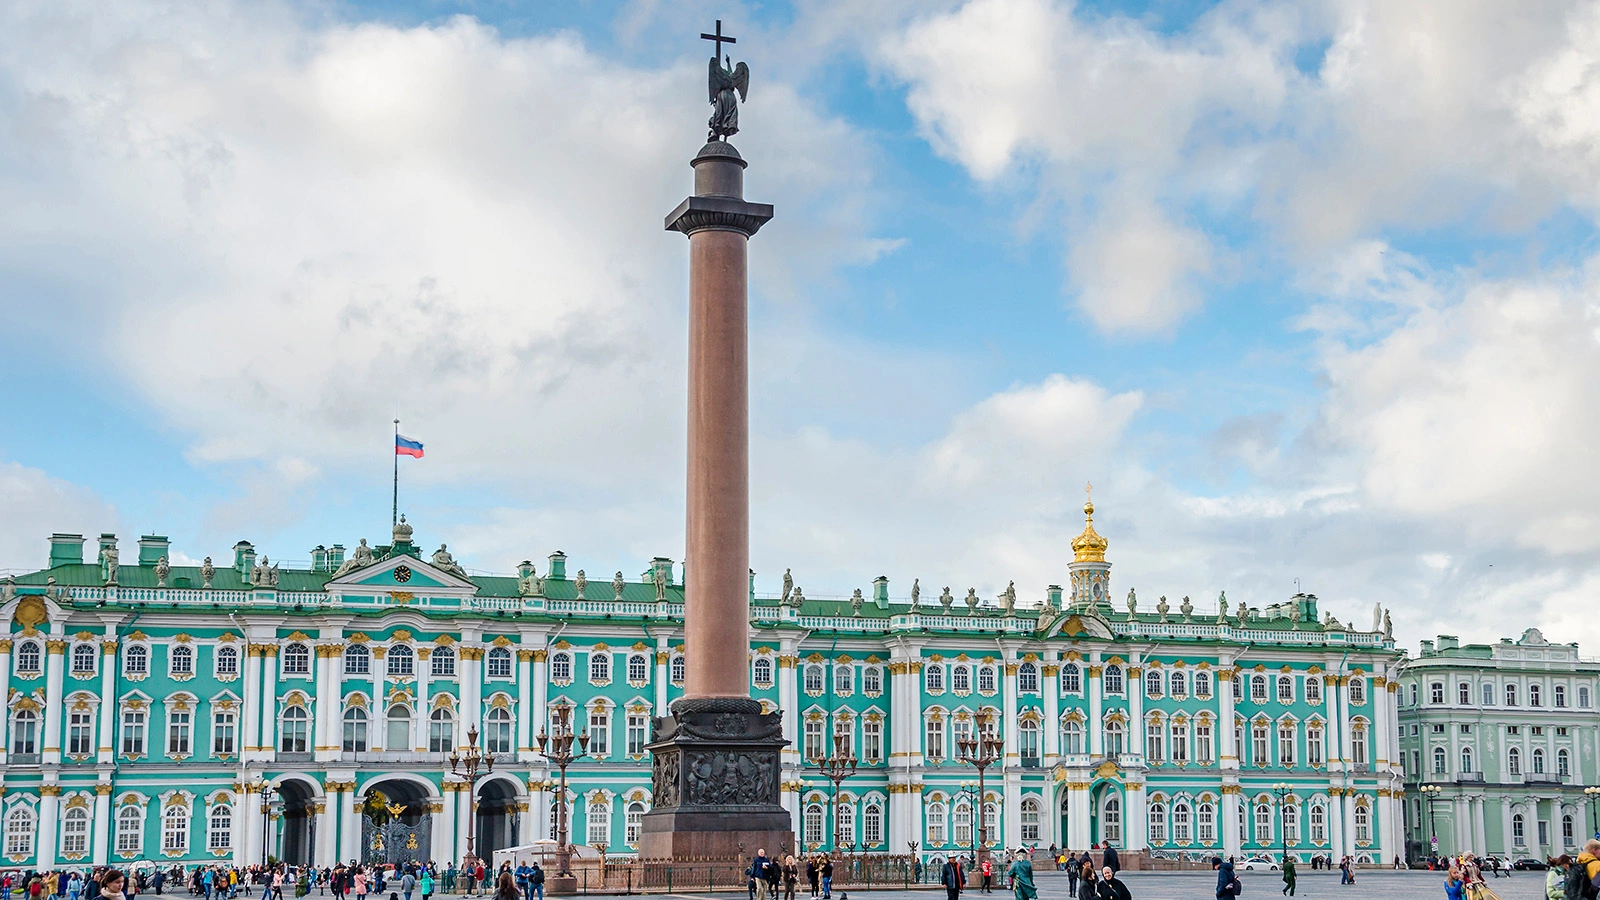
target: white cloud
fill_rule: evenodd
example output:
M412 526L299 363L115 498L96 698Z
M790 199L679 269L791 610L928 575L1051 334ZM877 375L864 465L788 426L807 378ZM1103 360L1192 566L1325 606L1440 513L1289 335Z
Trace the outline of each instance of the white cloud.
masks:
M1073 238L1069 253L1069 281L1076 290L1082 311L1103 331L1157 331L1169 329L1202 303L1200 292L1193 280L1211 269L1208 237L1198 230L1175 224L1151 207L1134 204L1108 214Z
M0 518L0 571L29 572L44 567L49 557L48 535L54 531L83 534L89 539L91 548L94 536L104 531L115 531L119 516L115 508L90 490L51 476L42 470L0 460L0 508L7 512ZM91 557L94 550L86 548L84 556Z

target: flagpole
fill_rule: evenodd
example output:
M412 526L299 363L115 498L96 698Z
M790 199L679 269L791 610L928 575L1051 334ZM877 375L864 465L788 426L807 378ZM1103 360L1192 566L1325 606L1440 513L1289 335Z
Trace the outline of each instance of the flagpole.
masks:
M392 509L392 527L396 526L398 521L398 423L399 419L394 419L395 444L391 448L394 458L393 504Z

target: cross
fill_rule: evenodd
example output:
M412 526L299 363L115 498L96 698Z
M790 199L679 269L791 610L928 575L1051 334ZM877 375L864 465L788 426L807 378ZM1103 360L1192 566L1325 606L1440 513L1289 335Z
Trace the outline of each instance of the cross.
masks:
M718 59L722 59L721 48L721 43L736 43L736 39L732 37L723 35L721 28L721 20L716 20L715 34L701 33L700 38L713 41L715 45L714 58Z
M1092 501L1092 482L1086 482L1086 486L1085 490L1086 494L1086 500Z

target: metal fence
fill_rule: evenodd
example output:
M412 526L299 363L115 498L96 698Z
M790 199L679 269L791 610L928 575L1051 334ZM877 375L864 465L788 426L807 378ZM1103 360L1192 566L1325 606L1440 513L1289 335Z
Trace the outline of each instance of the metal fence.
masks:
M638 894L700 892L745 892L749 883L748 860L722 859L690 860L618 859L573 861L572 872L577 880L579 894ZM892 856L875 854L834 858L833 890L898 890L937 886L939 868L907 856ZM803 867L796 891L796 896L810 896L809 885Z

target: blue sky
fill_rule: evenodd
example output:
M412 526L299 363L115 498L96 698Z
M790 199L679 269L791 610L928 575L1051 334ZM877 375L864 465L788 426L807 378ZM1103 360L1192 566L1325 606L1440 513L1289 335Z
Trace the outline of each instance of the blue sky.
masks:
M446 542L469 567L499 573L562 548L592 572L639 571L651 555L681 557L685 245L657 223L689 185L687 161L702 140L704 47L694 37L720 16L755 74L738 144L751 162L746 193L779 209L752 247L754 567L773 582L789 566L811 596L845 595L883 573L902 594L914 577L997 593L1011 579L1027 597L1063 580L1085 481L1093 480L1120 587L1213 603L1218 590L1263 607L1303 584L1340 617L1368 621L1373 603L1393 607L1403 638L1423 637L1446 612L1469 639L1500 637L1508 601L1550 633L1600 639L1574 612L1600 589L1600 493L1589 474L1600 393L1595 294L1600 126L1600 18L1587 4L1554 2L1535 8L1316 0L1284 4L1007 0L925 3L437 3L128 4L105 16L92 4L16 4L0 21L0 294L10 339L0 362L7 427L0 432L0 569L38 566L50 531L168 533L185 559L221 554L241 537L290 562L318 544L384 539L389 505L389 420L429 446L424 461L402 460L402 504L425 543Z

